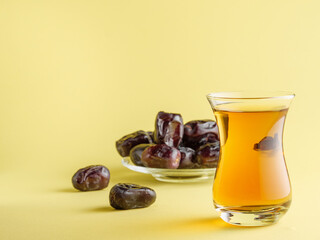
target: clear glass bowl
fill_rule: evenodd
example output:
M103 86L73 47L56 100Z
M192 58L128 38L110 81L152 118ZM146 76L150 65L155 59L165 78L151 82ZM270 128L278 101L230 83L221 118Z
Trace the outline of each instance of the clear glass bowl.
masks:
M123 158L122 161L123 166L133 171L139 172L141 173L150 174L156 179L160 181L167 182L181 182L179 183L188 182L196 182L209 179L214 177L216 169L217 168L212 168L190 169L171 169L155 168L151 168L139 166L134 165L131 161L130 158Z

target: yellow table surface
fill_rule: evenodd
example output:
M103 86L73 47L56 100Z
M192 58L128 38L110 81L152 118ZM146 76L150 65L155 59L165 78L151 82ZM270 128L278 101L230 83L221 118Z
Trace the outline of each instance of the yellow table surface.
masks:
M304 239L320 239L319 218L320 214L319 161L320 112L319 108L320 70L319 66L320 52L320 2L316 0L284 0L280 1L232 0L55 0L0 0L0 240L115 239L253 239ZM289 111L284 134L284 149L293 190L293 200L290 209L278 224L269 227L249 228L234 227L220 220L212 204L212 180L199 183L181 184L156 182L151 176L131 171L122 166L114 145L115 141L124 135L140 129L153 130L155 116L159 110L181 113L185 121L214 118L205 95L211 92L238 90L291 90L297 94ZM157 201L149 208L116 212L109 206L108 195L112 186L120 182L128 182L149 186L157 192ZM91 164L104 164L111 170L111 183L105 190L93 192L79 192L73 189L70 179L76 170Z
M186 183L182 184L158 182L149 175L133 172L117 164L111 168L111 181L108 189L92 192L79 192L72 188L70 181L71 172L66 174L56 171L53 175L46 172L46 168L35 169L28 174L14 174L7 172L1 172L0 179L1 184L0 217L0 239L112 239L305 239L319 239L320 234L318 230L319 198L318 178L317 174L307 174L302 178L293 178L293 201L291 207L287 213L276 225L254 228L231 226L219 218L212 205L212 180L199 183ZM148 208L131 210L114 210L109 204L108 196L111 186L120 182L135 183L151 187L157 192L157 201Z

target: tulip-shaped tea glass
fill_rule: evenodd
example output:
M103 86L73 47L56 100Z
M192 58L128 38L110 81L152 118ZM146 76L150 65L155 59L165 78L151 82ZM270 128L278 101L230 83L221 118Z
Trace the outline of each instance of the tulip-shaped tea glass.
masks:
M214 181L213 192L214 205L223 220L231 224L245 226L261 226L275 223L288 210L291 200L291 187L283 152L283 131L286 115L294 94L287 92L220 92L207 95L217 121L220 137L220 157Z

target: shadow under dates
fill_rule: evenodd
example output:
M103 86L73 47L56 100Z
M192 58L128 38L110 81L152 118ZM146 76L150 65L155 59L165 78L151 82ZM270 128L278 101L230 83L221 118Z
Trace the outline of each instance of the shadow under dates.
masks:
M98 213L98 212L102 213L111 212L115 212L120 211L113 208L110 206L101 206L99 207L95 207L84 210L87 212L93 212Z
M75 193L80 192L80 191L70 187L71 188L65 188L57 189L56 192L67 193Z

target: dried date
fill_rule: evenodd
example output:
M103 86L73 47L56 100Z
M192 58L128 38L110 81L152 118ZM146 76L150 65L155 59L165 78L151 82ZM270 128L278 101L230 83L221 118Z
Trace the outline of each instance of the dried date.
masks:
M153 189L134 184L126 183L119 183L112 187L109 194L109 201L111 206L116 209L123 210L141 208L147 207L154 203L156 199L156 193Z
M146 148L151 146L151 144L141 144L137 145L131 149L130 154L130 158L133 163L138 166L143 166L141 159L142 155L142 153Z
M130 152L131 149L135 146L141 144L148 143L152 143L152 139L150 138L149 134L144 131L140 130L130 134L126 135L117 141L116 142L116 148L119 154L123 157L129 156Z
M188 168L194 168L196 167L195 156L195 150L191 149L193 148L184 147L180 147L179 150L181 154L181 158L179 166L179 169Z
M93 165L80 169L73 175L72 180L73 187L81 191L87 191L100 190L105 188L108 186L110 178L110 173L108 169L104 166L100 165Z
M175 169L179 167L180 160L181 158L181 154L179 150L173 147L171 147L165 144L156 144L158 145L154 145L147 148L143 151L141 160L143 165L146 167L155 168L162 168Z
M198 163L199 164L203 167L209 168L213 168L217 167L217 165L219 158L220 147L218 144L214 143L208 143L208 144L201 146L198 150L196 154L196 158Z
M219 142L219 137L218 128L216 122L212 120L195 120L189 122L184 125L183 145L194 149L198 149L199 147L208 143L214 143Z
M183 133L184 129L182 116L180 114L170 113L164 112L162 111L157 114L155 124L154 139L156 143L160 144L164 143L170 146L174 147L178 147L181 142L183 137Z

